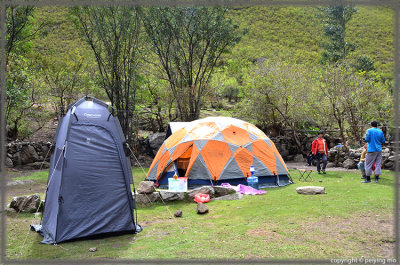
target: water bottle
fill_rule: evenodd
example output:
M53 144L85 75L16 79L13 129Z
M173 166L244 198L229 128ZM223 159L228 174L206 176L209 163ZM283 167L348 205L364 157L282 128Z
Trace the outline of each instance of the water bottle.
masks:
M252 166L251 164L250 169L251 176L247 178L248 186L249 186L253 188L258 190L258 177L255 176L255 172L253 164Z
M250 168L251 177L254 177L254 174L255 170L253 165L251 165Z

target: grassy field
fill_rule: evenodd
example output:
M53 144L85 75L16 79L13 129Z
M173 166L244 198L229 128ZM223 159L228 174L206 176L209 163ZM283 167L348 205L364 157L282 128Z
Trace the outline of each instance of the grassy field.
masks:
M40 244L41 236L28 230L31 223L39 224L40 219L31 214L7 214L7 248L6 253L8 259L91 259L96 258L117 259L190 259L194 258L209 259L231 258L238 259L290 259L322 259L359 257L374 258L388 258L393 257L392 249L394 245L393 230L393 172L385 171L379 184L360 184L360 174L353 172L329 172L325 175L313 174L313 182L299 182L297 170L290 171L296 183L285 187L267 189L266 195L247 196L237 201L212 201L207 204L210 211L205 215L196 215L196 203L184 202L170 203L166 206L160 203L137 209L138 219L144 230L138 235L125 235L106 238L65 243L56 246ZM19 194L30 194L44 190L48 172L42 171L26 176L13 178L12 180L26 180L33 179L36 183L10 187L7 199ZM311 196L299 195L295 191L297 187L307 185L325 186L327 194ZM135 186L145 177L141 169L134 169ZM183 218L174 218L170 214L179 209L183 211ZM97 252L88 252L91 247L97 247Z

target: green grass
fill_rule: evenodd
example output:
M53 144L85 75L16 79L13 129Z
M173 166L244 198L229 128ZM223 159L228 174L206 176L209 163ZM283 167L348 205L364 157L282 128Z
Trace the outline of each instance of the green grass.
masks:
M39 244L41 237L35 233L28 232L29 224L37 221L29 214L17 215L8 213L7 228L7 257L15 259L71 259L112 258L131 259L208 258L236 258L240 259L259 258L323 258L327 259L341 257L392 257L391 249L394 244L392 229L393 195L393 173L385 170L379 184L361 184L360 173L330 172L325 175L312 174L314 181L298 182L298 171L290 171L296 183L285 187L267 189L267 195L247 196L238 201L212 201L207 204L210 211L207 215L197 215L195 211L196 204L189 202L177 202L164 205L158 202L146 207L139 207L137 211L139 222L144 229L140 234L119 236L100 239L70 242L54 246ZM325 186L327 194L311 196L298 195L295 188L306 185ZM134 169L133 173L136 184L145 177L141 169ZM183 218L175 218L170 215L178 209L183 211ZM98 252L87 252L90 247L98 247Z
M48 175L49 174L47 170L42 171L34 172L33 174L25 176L21 176L12 178L13 181L18 180L24 181L25 180L34 180L35 182L42 183L47 183Z

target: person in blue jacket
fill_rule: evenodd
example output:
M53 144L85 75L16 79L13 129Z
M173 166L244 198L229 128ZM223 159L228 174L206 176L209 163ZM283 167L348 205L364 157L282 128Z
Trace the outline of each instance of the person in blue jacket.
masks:
M368 144L367 152L365 160L365 165L366 179L362 183L371 183L372 167L375 162L375 182L378 183L379 177L381 173L382 149L381 145L385 143L385 138L383 132L377 128L378 125L376 121L371 121L371 128L367 130L365 140Z

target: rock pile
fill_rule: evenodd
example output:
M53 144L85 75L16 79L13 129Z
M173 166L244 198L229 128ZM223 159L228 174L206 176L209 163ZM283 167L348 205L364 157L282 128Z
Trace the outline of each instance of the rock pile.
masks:
M282 136L272 137L271 139L275 144L278 150L285 161L292 161L301 162L305 161L304 158L310 151L313 140L316 138L316 135L304 134L298 134L297 136L301 144L301 148L298 147L293 137L289 136ZM150 133L147 137L139 139L140 152L149 156L154 157L162 144L165 138L166 133ZM340 143L340 139L332 137L327 134L325 137L329 144L329 148L333 147Z
M209 194L211 198L218 200L238 200L243 198L243 195L236 192L236 190L230 187L214 186L205 186L197 188L187 192L172 192L165 190L155 191L154 187L154 183L150 181L144 181L139 184L137 193L132 195L136 198L136 203L144 205L149 204L155 202L161 202L180 201L187 200L193 202L195 195L201 193L205 194Z
M6 166L10 168L17 166L23 166L29 168L35 169L44 168L48 168L51 155L54 150L54 145L49 142L24 142L16 141L7 144L6 148L7 152L6 162ZM45 163L42 163L46 157Z
M273 141L282 157L286 161L290 161L301 162L305 161L305 157L311 150L312 143L317 136L308 134L298 134L297 136L301 144L301 148L298 147L293 137L285 136L272 137L271 140ZM340 143L340 139L332 137L326 133L325 138L329 144L328 148L332 148Z
M344 146L337 146L329 149L328 162L329 162L328 167L343 167L349 169L357 169L357 165L360 160L361 155L363 151L363 148L355 149L349 149ZM389 148L383 148L382 153L382 164L384 169L389 169L394 170L394 163L395 157Z

